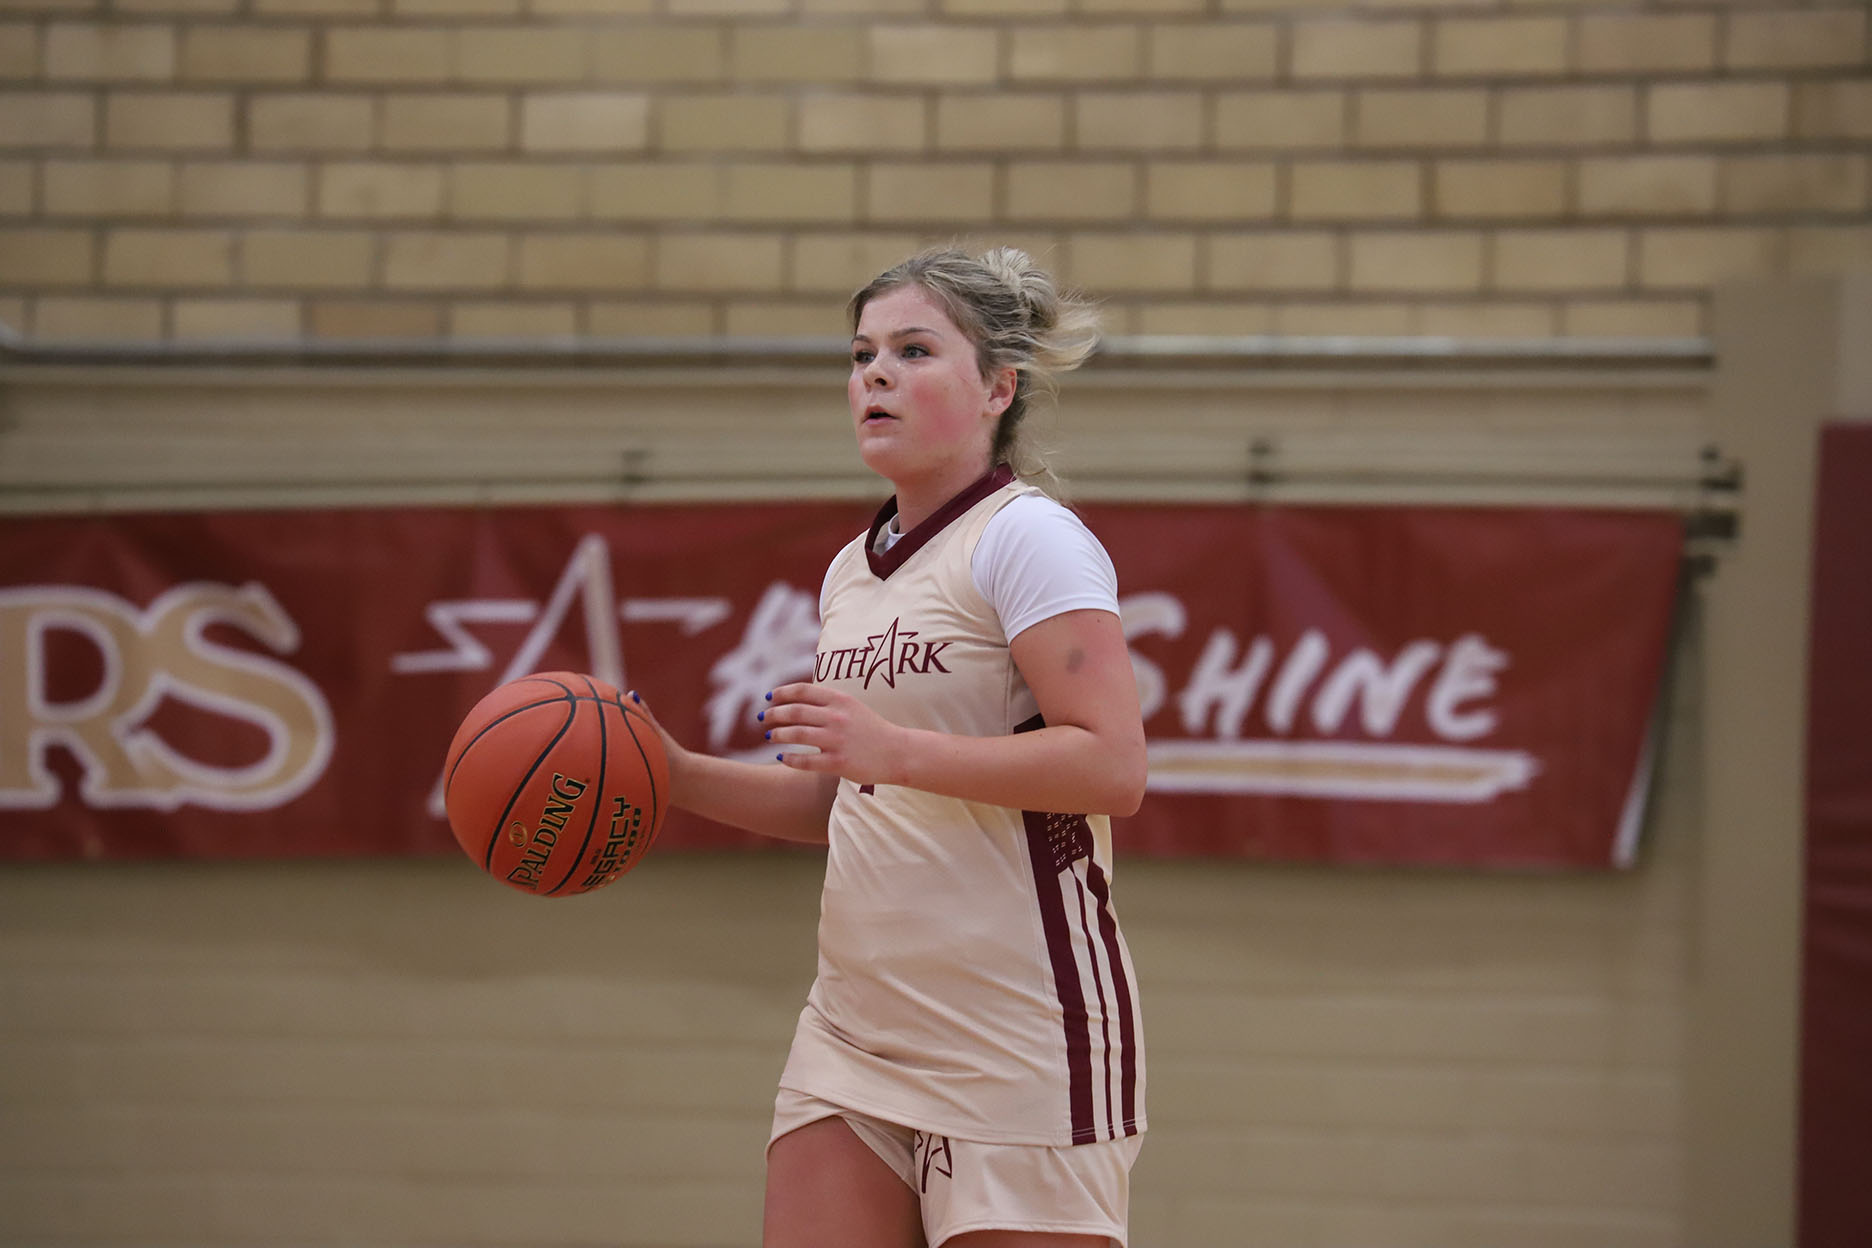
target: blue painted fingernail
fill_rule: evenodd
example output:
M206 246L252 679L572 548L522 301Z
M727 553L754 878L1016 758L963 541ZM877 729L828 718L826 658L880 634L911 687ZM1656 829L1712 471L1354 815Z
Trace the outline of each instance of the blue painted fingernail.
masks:
M776 760L784 762L785 757L784 754L776 754Z
M637 693L634 690L630 692L630 696L634 702L641 703L641 699Z
M760 711L762 712L757 713L757 721L764 721L764 711Z
M772 736L771 730L764 734L766 740L771 740Z
M773 696L772 692L767 692L764 696L766 701L771 702Z

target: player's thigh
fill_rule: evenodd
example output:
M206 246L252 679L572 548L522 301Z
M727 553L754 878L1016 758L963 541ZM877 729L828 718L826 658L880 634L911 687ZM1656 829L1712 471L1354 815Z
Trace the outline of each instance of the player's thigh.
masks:
M915 1193L841 1118L833 1117L815 1121L775 1139L768 1149L763 1248L924 1248L920 1211Z
M986 1230L960 1234L945 1241L941 1248L1110 1248L1112 1241L1104 1235L1065 1234L1006 1230Z

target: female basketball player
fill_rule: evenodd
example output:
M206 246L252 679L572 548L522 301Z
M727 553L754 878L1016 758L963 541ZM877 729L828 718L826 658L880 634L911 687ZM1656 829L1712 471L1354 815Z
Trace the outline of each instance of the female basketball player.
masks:
M1145 1124L1142 1038L1134 976L1111 902L1108 815L1135 812L1145 785L1145 743L1109 558L1080 520L1024 478L1039 475L1021 436L1030 400L1089 354L1097 330L1091 307L1065 295L1019 251L1003 248L976 259L954 249L922 253L879 276L854 297L849 405L862 460L896 489L870 529L834 558L822 588L817 680L774 689L762 717L784 765L758 768L669 746L674 804L741 828L830 846L821 918L819 970L782 1077L768 1157L765 1248L1098 1248L1125 1241L1129 1174Z

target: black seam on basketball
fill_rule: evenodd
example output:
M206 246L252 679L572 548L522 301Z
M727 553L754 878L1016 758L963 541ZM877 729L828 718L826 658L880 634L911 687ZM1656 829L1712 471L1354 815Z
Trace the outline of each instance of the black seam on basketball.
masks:
M483 726L463 749L450 770L444 784L445 800L454 775L472 747L491 729L508 718L526 711L556 704L590 701L605 702L603 696L572 695L566 697L552 698L510 709Z
M570 688L563 683L549 676L534 673L505 683L514 684L538 681L561 690L562 698L550 698L505 712L485 726L466 744L445 778L443 794L445 802L455 772L471 747L492 727L514 714L576 696Z
M463 747L445 779L444 788L445 799L452 782L452 778L469 752L490 730L507 719L524 712L542 707L566 702L571 699L563 697L554 697L508 710L487 723Z
M545 891L546 896L556 895L571 879L584 859L594 832L597 818L603 802L605 790L604 784L608 759L608 737L602 708L606 701L598 692L589 677L583 677L585 683L599 704L598 717L600 734L599 771L596 782L591 816L585 836L577 853L573 857L565 875L558 884Z
M646 751L632 723L632 709L625 704L621 694L615 700L623 715L624 722L644 763L644 772L650 792L651 805L648 814L650 822L649 834L638 854L639 858L649 850L659 828L659 818L660 808L653 768L649 763ZM649 723L646 716L646 728Z
M568 698L571 709L560 729L514 787L492 834L488 839L484 858L483 869L491 874L493 853L515 803L521 793L564 736L576 718L577 712L576 698Z

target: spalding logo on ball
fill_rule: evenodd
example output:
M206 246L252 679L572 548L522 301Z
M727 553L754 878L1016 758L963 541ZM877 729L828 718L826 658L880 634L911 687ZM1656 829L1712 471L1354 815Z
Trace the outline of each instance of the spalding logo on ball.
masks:
M468 856L488 873L519 890L539 896L567 896L602 888L632 868L651 847L666 811L670 784L668 764L660 737L646 715L609 684L584 674L553 672L525 676L497 687L470 710L451 742L444 766L444 802L452 832Z

